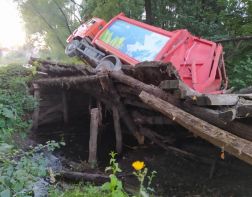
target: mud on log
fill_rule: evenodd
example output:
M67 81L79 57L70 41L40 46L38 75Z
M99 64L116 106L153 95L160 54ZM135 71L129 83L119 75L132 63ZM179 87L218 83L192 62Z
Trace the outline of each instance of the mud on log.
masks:
M213 144L223 149L229 153L246 162L252 165L252 142L248 141L219 128L204 121L190 114L167 102L148 93L143 91L139 96L141 100L166 116L170 119L177 122L179 124L188 129L188 130Z

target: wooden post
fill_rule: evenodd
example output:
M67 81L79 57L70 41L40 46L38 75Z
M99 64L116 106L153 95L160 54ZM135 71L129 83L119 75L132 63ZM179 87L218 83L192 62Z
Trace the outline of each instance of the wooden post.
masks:
M62 108L63 114L64 124L68 124L69 120L68 115L68 106L67 99L67 95L66 91L63 90L62 93L62 100L63 110Z
M102 87L103 87L104 92L108 93L109 90L109 95L114 104L115 105L117 106L120 117L121 117L125 124L132 133L137 140L139 144L144 144L144 137L139 131L139 129L133 120L131 116L126 108L120 99L120 96L117 91L110 79L109 79L107 75L107 78L100 78L100 82Z
M90 114L91 114L90 123L90 131L89 148L89 157L88 161L91 165L93 168L96 165L97 161L97 140L99 125L99 109L97 108L92 108Z
M120 119L119 112L117 108L118 107L113 106L115 107L112 108L113 112L114 127L116 139L116 150L119 155L122 151L122 132L120 124Z
M39 119L39 114L40 108L39 110L40 95L39 88L38 84L33 84L34 92L34 97L38 103L38 104L35 109L32 116L32 130L36 130L35 131L38 129Z
M139 96L142 101L150 106L154 109L160 112L166 116L170 119L176 122L186 128L193 133L211 143L216 146L220 147L227 152L248 163L252 165L252 142L248 141L215 126L186 112L171 104L146 92L142 91Z

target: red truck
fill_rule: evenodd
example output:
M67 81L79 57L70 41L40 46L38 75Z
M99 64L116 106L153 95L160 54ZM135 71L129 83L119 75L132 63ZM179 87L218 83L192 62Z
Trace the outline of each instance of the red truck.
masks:
M122 12L107 23L103 20L98 18L94 18L83 24L70 35L67 40L68 44L65 51L68 56L81 56L91 64L96 65L98 70L102 66L108 69L119 70L122 64L129 64L133 66L140 62L147 61L160 61L164 63L172 63L179 75L181 80L191 88L200 93L217 94L223 93L227 88L227 80L223 55L223 49L221 45L192 35L185 29L173 31L168 31L128 18Z

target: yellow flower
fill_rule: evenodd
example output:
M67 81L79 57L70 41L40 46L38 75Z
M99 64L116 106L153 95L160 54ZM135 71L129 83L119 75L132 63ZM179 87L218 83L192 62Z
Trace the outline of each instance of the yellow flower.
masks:
M138 161L136 161L132 163L132 167L136 170L138 171L144 168L145 166L144 162Z

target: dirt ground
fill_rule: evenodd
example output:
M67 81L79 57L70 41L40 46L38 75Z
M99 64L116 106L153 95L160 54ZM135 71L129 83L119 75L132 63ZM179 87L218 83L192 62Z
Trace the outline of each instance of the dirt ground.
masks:
M157 175L154 180L153 185L156 192L156 196L180 197L189 196L199 197L200 196L220 197L224 196L231 197L247 197L252 196L252 167L237 159L225 153L225 160L220 160L220 149L213 146L199 138L187 137L180 139L176 146L177 147L207 159L207 163L190 159L174 154L174 152L166 151L148 141L144 146L137 146L134 140L126 137L123 139L128 143L124 145L124 152L118 159L123 172L130 175L134 169L131 166L132 162L138 160L144 161L150 172L153 170L157 171ZM88 159L88 141L89 139L88 130L84 132L83 127L75 125L75 128L67 127L61 128L54 125L53 131L49 128L44 128L36 134L36 138L38 142L42 143L50 139L63 140L66 142L66 146L58 152L58 154L76 162L80 162ZM98 147L99 167L102 172L108 164L109 158L108 153L114 149L114 135L110 125L106 125L101 135L99 136L100 142ZM135 176L127 176L122 178L125 185L128 190L135 190L137 186L137 182Z

